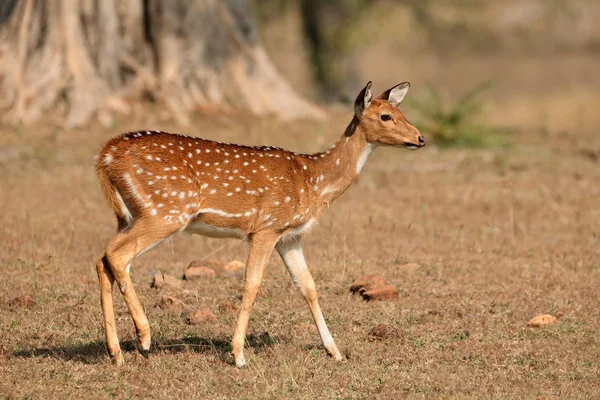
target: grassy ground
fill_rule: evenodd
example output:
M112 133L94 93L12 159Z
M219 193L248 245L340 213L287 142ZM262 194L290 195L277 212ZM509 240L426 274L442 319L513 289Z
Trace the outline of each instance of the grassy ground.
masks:
M92 168L92 156L108 138L126 129L159 128L240 143L269 143L302 151L319 151L343 132L348 115L322 123L284 124L266 120L241 120L224 117L199 119L188 130L149 120L120 123L109 129L98 128L65 132L48 122L27 129L0 128L0 203L2 210L0 250L0 398L290 398L595 398L600 392L600 292L600 203L600 139L594 135L518 133L511 149L478 151L425 149L418 152L380 149L371 157L356 185L330 208L305 243L305 253L312 266L327 321L347 361L336 365L321 349L317 335L302 326L312 321L305 303L294 290L280 260L273 255L249 325L255 337L267 332L274 340L253 340L246 352L250 367L242 371L232 366L229 346L236 315L219 310L219 303L239 300L241 280L217 278L213 283L186 282L181 290L163 291L149 288L150 274L154 269L181 276L190 261L210 256L226 261L244 258L248 245L239 241L176 236L140 258L132 268L133 278L150 320L155 346L148 362L133 349L134 329L119 294L115 292L118 326L126 352L126 365L119 370L111 365L104 348L95 263L116 228L113 217L100 192ZM398 302L365 303L347 293L353 277L365 273L378 273L401 290ZM216 313L216 320L194 327L156 306L163 293L176 295L193 308L208 306ZM538 313L565 313L556 325L541 329L526 328L527 320ZM396 339L372 340L368 331L380 321L389 323L401 333ZM32 309L9 309L8 300L19 295L30 295L38 302ZM398 267L407 261L422 266L412 272Z

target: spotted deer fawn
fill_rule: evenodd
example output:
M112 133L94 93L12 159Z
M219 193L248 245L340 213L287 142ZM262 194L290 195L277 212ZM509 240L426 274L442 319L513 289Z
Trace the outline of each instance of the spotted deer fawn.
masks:
M133 260L176 232L184 231L211 237L249 239L250 247L245 275L244 294L232 343L236 366L244 367L246 363L243 352L250 312L272 250L276 249L309 307L325 350L337 361L343 358L328 329L319 305L315 284L302 252L302 237L312 227L324 208L346 191L360 172L369 155L379 146L390 146L416 148L425 146L425 139L397 108L410 88L407 82L397 85L373 99L370 81L361 91L355 103L355 115L341 138L326 151L311 155L305 155L267 146L258 147L221 143L166 132L142 131L124 134L108 142L97 156L96 170L101 186L118 219L118 232L106 248L104 255L97 263L107 349L114 363L120 366L124 361L117 334L112 299L112 288L116 280L136 327L139 349L144 356L148 355L151 343L149 324L130 278L130 267Z

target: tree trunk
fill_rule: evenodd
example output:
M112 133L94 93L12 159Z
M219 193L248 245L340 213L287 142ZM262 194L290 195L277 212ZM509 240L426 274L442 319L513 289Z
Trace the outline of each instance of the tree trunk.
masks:
M129 103L123 100L147 97L165 103L174 117L182 123L187 123L190 111L214 109L230 111L247 110L256 115L273 114L281 118L322 117L323 112L297 95L276 71L261 46L245 0L129 0L125 1L109 0L6 0L0 11L0 89L4 96L0 100L0 110L12 120L26 123L34 120L50 109L64 110L66 126L80 126L95 116L105 117L114 111L130 113Z

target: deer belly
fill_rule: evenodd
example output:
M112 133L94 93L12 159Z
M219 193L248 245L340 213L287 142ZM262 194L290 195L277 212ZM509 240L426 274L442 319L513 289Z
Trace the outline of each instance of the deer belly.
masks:
M209 210L200 210L201 213L189 222L185 229L185 231L191 234L197 234L209 237L218 238L237 238L242 239L246 237L246 234L240 225L240 218L233 215L217 215Z
M246 237L245 233L240 229L237 228L221 227L213 225L199 221L194 221L189 223L185 229L185 232L192 234L197 234L209 237L216 238L235 238L242 239Z

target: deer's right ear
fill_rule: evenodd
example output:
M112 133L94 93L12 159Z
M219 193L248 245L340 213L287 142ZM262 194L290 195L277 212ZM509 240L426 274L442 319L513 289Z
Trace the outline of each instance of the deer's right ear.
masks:
M366 86L362 89L357 98L354 106L355 114L359 119L363 115L365 110L370 106L372 98L372 92L371 88L373 82L369 81Z

